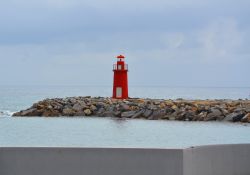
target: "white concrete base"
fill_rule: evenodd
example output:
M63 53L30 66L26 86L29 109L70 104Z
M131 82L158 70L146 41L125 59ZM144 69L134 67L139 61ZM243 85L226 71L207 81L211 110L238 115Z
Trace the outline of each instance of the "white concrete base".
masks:
M0 175L250 175L250 144L242 144L238 145L222 145L206 146L184 149L148 149L116 148L0 148Z
M233 145L222 145L202 146L193 148L185 149L183 153L183 162L184 168L183 166L184 175L250 175L250 144L237 144Z

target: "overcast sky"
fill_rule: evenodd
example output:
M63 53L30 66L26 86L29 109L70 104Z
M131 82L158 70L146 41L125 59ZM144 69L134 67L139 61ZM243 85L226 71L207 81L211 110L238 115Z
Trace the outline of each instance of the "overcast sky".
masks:
M92 86L99 85L112 86L112 64L116 61L115 56L119 54L124 54L129 65L129 85L134 86L195 86L224 87L250 87L250 0L151 0L147 1L142 0L47 0L0 0L0 85L85 85Z

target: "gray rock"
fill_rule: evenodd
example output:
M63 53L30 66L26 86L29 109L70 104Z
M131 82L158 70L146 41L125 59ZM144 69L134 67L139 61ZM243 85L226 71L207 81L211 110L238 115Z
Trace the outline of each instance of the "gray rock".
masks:
M136 99L116 100L109 98L99 97L95 98L87 97L71 97L67 98L62 98L48 99L35 103L32 107L14 114L14 116L75 116L96 115L104 117L109 116L138 118L155 119L170 119L194 121L200 120L218 120L237 121L248 122L249 116L245 116L245 114L250 113L250 101L248 100L195 100L170 100L148 99Z
M157 106L153 104L149 104L148 106L147 104L147 108L150 110L157 110Z
M225 121L231 121L236 122L241 120L244 116L244 114L242 113L232 113L228 115L222 120Z
M76 113L75 112L72 108L67 108L69 107L65 108L64 108L62 112L62 115L65 116L72 116Z
M80 103L75 103L77 104L74 104L72 108L76 111L82 111L83 109L82 105L78 104Z
M214 116L218 116L223 115L221 111L217 108L211 108L211 112Z
M105 117L114 117L114 113L111 111L106 111L100 116Z
M197 110L197 112L201 112L205 110L204 105L196 104L194 106Z
M76 102L76 99L74 98L69 98L68 101L73 104L77 103Z
M146 109L143 114L143 117L147 118L154 112L152 110Z
M74 116L86 116L84 112L85 111L79 111L75 113Z
M223 114L219 109L215 108L211 108L211 112L205 117L207 118L204 118L204 121L210 121L220 119L221 121L221 118L224 118Z
M165 109L166 114L172 114L172 113L176 111L171 108L172 107L166 106Z
M164 115L160 118L164 120L169 120L171 118L168 116L171 116L167 114L165 115Z
M218 121L222 121L225 117L225 115L220 115L222 116L219 116L215 119Z
M121 117L121 112L120 111L116 111L112 113L114 114L113 115L117 117Z
M61 103L54 102L52 105L53 107L53 109L58 110L62 110L63 106ZM42 108L41 107L41 109L42 109Z
M123 112L121 113L121 117L126 118L130 118L136 114L136 111L126 111L128 112Z
M47 109L51 109L50 110L54 108L50 105L49 106L48 104Z
M84 112L84 113L86 116L90 116L92 113L93 112L89 109L85 109Z
M125 104L126 103L121 103L119 109L120 107L120 111L125 112L123 111L128 111L130 109L129 105Z
M104 108L100 108L97 112L97 116L102 117L105 111L105 109Z
M241 107L237 107L234 111L236 113L240 113L245 112L245 108Z
M196 114L192 111L187 111L185 114L185 120L188 121L192 121L195 115Z
M221 110L224 116L228 115L229 113L230 112L226 109L225 108L221 109Z
M36 109L32 108L27 110L21 111L20 115L23 116L38 116L41 114L39 113L38 113Z
M137 112L130 118L138 118L142 117L142 116L144 112L144 110L141 110Z
M60 112L56 110L45 110L42 114L42 116L49 117L55 117L60 116Z
M85 96L82 98L91 98L91 96Z
M239 115L236 113L231 113L227 115L226 116L223 120L224 121L233 121L233 117Z
M204 121L211 121L216 120L218 116L216 116L212 113L209 113L206 117L205 119L204 117Z
M113 112L117 110L115 106L109 106L106 110L112 113Z
M247 107L245 111L248 113L250 113L250 106L248 109Z
M174 115L176 120L185 120L186 119L185 114L187 113L179 111L177 113L177 111L174 113L172 114Z
M246 114L241 120L241 122L246 122L250 123L250 113Z
M155 105L158 105L162 102L157 100L155 101L154 102Z
M93 112L97 111L97 107L95 105L91 105L90 108L91 111Z
M162 117L160 116L162 115L160 110L155 110L157 111L153 111L152 115L149 117L147 118L150 120L157 120Z
M162 118L166 116L166 114L167 114L165 109L160 109L160 117Z
M169 118L167 116L166 118L166 113L164 109L160 109L153 111L152 115L147 119L153 120L164 119L162 118L167 119Z
M106 103L102 102L97 102L96 105L98 111L100 108L106 108L108 105Z
M204 112L199 113L198 115L194 116L193 121L204 121L207 116L208 112L202 111Z
M167 114L167 115L162 118L162 119L171 120L176 120L176 117L170 114Z
M237 122L242 120L241 119L246 115L243 113L242 113L238 114L238 115L233 117L233 122Z

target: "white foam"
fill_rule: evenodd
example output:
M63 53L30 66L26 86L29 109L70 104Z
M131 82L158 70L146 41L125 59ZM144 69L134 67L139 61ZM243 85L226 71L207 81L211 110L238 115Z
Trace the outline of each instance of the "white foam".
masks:
M0 110L0 117L5 116L11 116L15 113L8 110Z

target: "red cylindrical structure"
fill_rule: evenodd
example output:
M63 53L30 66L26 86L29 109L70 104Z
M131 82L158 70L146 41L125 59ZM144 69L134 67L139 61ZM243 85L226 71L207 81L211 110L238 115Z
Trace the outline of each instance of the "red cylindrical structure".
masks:
M117 63L113 65L114 78L113 85L113 98L120 99L127 99L128 97L128 79L127 74L128 70L128 66L129 65L125 64L124 58L125 60L125 56L121 55L117 56Z

